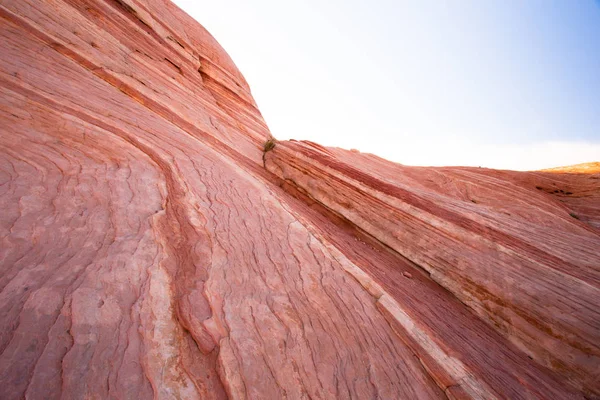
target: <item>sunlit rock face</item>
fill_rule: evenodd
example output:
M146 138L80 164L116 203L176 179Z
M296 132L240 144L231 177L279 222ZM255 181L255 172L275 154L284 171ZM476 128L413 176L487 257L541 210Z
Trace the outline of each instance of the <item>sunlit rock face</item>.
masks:
M262 151L270 135L245 81L227 54L204 29L170 2L159 0L21 0L0 2L0 399L158 398L204 399L461 398L592 398L599 396L600 334L600 174L592 169L522 173L469 168L420 168L397 165L369 155L322 147L309 142L278 142L267 154Z

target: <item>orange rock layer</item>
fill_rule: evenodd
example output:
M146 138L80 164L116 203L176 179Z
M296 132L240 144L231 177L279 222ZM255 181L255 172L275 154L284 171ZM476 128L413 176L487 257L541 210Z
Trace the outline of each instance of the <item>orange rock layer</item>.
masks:
M279 142L266 154L262 149L270 135L245 81L227 54L202 27L167 0L21 0L0 2L0 390L1 399L110 398L274 398L420 398L593 398L599 396L600 334L600 174L553 171L524 173L468 168L420 168L397 165L373 156L322 147L309 142Z

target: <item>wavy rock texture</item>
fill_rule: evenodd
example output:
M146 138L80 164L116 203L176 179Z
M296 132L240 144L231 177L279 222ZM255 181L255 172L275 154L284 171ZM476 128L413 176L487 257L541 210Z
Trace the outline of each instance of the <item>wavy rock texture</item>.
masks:
M419 168L399 166L369 155L321 147L308 142L281 142L264 155L262 149L270 134L240 72L217 42L198 24L166 0L22 0L0 2L0 332L0 399L160 398L291 398L420 398L578 398L599 396L599 321L600 175L557 172L522 173L463 168Z
M557 372L586 393L598 393L600 370L600 257L599 212L600 174L500 171L477 168L422 168L397 165L374 156L336 149L326 149L313 143L293 141L279 144L266 158L266 167L319 203L339 214L360 229L408 260L473 311L492 328L537 362ZM377 265L377 272L384 283L390 271ZM466 336L468 322L456 328L456 335ZM485 339L485 353L493 353L493 340ZM455 352L464 351L466 343L455 343ZM448 329L440 326L433 329L435 337ZM396 300L403 305L405 293L398 293ZM430 353L425 343L417 352ZM480 333L473 333L470 343L475 342ZM400 276L387 290L392 293ZM367 262L362 269L371 269L374 265ZM423 325L433 328L431 322L422 321ZM456 338L443 340L448 345Z

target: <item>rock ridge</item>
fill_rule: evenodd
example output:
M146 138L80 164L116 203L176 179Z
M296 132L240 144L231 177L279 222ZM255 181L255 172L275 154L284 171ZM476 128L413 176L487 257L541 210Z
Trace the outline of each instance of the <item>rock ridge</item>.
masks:
M600 264L595 248L600 242L595 226L598 214L589 215L589 225L576 220L565 210L554 211L562 220L557 228L571 227L577 236L577 254L564 254L570 239L560 230L544 236L556 235L565 241L562 249L528 241L524 235L549 230L547 214L536 216L541 210L527 204L497 209L493 193L480 191L476 200L465 193L458 193L460 201L451 201L452 193L431 193L414 179L419 177L437 185L433 179L454 185L475 185L480 182L469 177L475 172L478 180L496 178L504 187L505 172L475 168L421 168L396 165L379 159L378 163L388 163L387 168L367 169L372 157L338 149L322 149L311 142L280 142L276 150L267 159L267 168L360 228L374 238L427 271L429 276L537 361L562 373L574 359L582 362L576 367L572 363L568 368L584 370L571 373L574 381L587 379L583 385L596 386L595 377L598 372L598 338L597 315L593 310L598 298L598 271L595 266ZM469 258L461 260L465 265L461 268L457 261L448 265L448 259L457 260L460 255L448 250L440 257L437 247L447 239L444 249L457 248L455 239L470 247ZM540 188L534 184L543 174L510 172L514 176L507 183L529 180L529 185L518 190L534 192ZM526 213L530 225L532 217L538 219L536 230L529 229L510 218L503 220L498 214L510 214L508 210ZM512 280L504 275L511 273L511 264L516 264L517 268L535 268L541 271ZM591 181L598 188L597 175L585 176L570 176L572 185L578 180ZM502 272L492 282L482 262ZM540 296L542 292L549 296L543 299L520 299L518 295ZM555 311L569 304L569 296L572 306L557 316ZM465 218L466 208L482 214ZM362 171L385 172L386 176L374 176ZM516 283L536 285L535 289L519 287ZM555 278L538 281L541 274L548 274ZM580 324L590 327L587 333L579 331ZM502 292L494 287L497 282L503 282ZM566 313L570 319L568 323L559 321ZM428 249L434 253L433 259L427 256ZM543 334L550 337L538 343ZM584 198L592 204L596 198ZM427 230L420 230L419 224L424 224ZM489 250L477 250L482 244ZM545 179L556 178L546 173ZM581 321L570 326L575 318ZM398 237L398 228L402 231L402 237ZM525 304L522 309L515 309L520 304ZM511 226L515 221L518 229Z

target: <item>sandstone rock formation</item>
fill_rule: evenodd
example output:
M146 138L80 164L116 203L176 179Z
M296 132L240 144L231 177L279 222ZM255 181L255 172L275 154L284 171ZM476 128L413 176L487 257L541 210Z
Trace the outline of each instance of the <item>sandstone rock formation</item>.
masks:
M227 54L202 27L167 0L4 0L0 6L0 399L167 398L250 398L254 399L409 398L594 398L600 396L600 173L553 171L522 173L471 168L416 168L394 164L370 155L324 147L308 142L277 142L269 152L262 151L270 135L245 81Z

